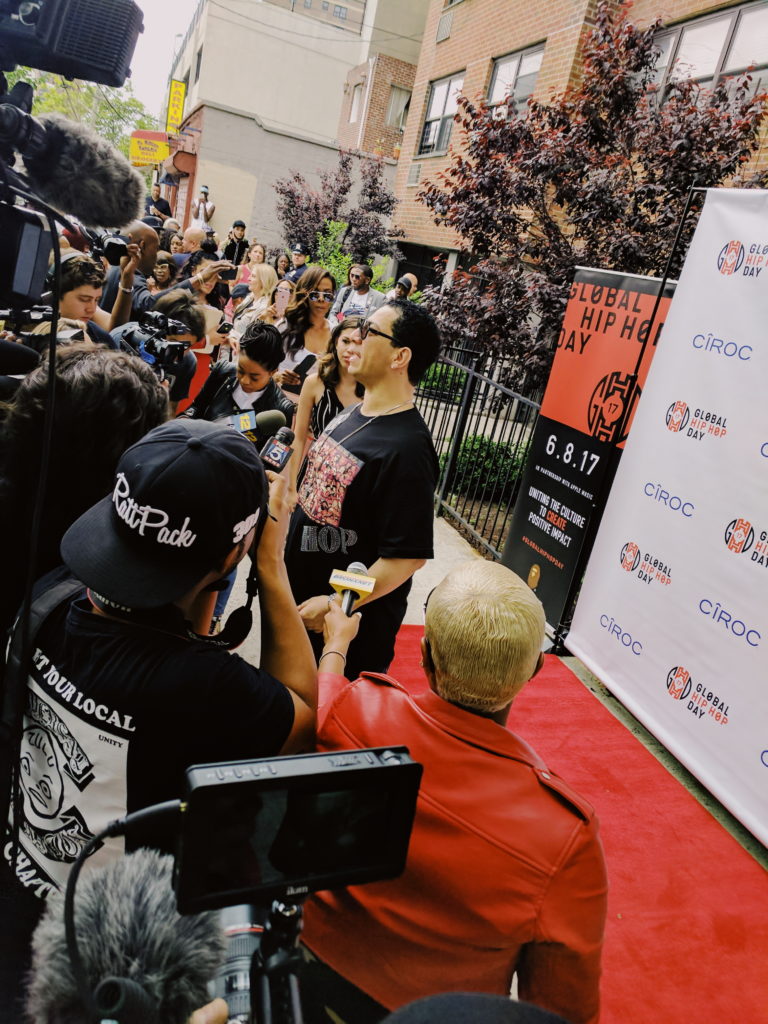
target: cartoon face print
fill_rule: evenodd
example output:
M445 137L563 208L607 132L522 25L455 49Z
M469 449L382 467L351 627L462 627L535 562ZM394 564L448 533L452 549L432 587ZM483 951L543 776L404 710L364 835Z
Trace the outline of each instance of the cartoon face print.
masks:
M55 746L48 731L38 726L33 726L25 730L20 761L20 783L35 814L42 818L54 818L60 811L63 799L64 785Z

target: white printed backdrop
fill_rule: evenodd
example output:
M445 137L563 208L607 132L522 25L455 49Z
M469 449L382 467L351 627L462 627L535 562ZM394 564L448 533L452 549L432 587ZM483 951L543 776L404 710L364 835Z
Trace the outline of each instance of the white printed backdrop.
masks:
M761 842L768 844L768 192L760 190L711 190L707 197L656 352L585 576L567 645Z

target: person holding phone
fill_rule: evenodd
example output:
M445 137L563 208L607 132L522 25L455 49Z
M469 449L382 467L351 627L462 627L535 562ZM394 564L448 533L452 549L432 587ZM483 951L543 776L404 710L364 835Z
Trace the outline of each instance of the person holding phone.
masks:
M286 310L286 322L283 332L285 347L285 355L274 378L292 400L297 403L302 384L317 358L326 352L332 329L327 319L336 289L336 281L324 267L312 266L302 275L293 302Z
M265 311L260 314L258 319L272 324L280 329L284 323L286 311L292 300L296 290L295 285L287 279L278 281L270 296L270 302Z
M297 485L302 465L302 457L308 439L314 441L337 415L363 397L365 388L351 377L347 358L354 334L359 324L359 317L347 317L333 328L327 349L317 362L317 373L307 377L302 386L296 413L294 447L296 454L288 463L289 487L289 500L291 508L295 507L297 499Z

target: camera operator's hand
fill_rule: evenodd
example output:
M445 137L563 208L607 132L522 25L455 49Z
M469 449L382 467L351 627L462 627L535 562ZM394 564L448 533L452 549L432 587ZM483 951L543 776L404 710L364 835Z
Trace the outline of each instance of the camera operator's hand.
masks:
M135 243L129 243L126 248L128 254L120 259L120 265L121 270L120 281L120 286L124 289L133 289L134 277L135 272L138 268L141 256L140 246Z
M194 1012L186 1024L226 1024L229 1018L229 1012L227 1004L223 999L217 998Z
M214 278L218 281L218 276L221 271L236 269L235 264L228 260L220 260L209 263L200 270L196 276L203 282L207 282Z
M283 554L290 517L290 509L287 499L288 483L286 477L266 469L266 475L269 482L269 493L268 516L256 554L258 567L270 567L276 561L283 563Z

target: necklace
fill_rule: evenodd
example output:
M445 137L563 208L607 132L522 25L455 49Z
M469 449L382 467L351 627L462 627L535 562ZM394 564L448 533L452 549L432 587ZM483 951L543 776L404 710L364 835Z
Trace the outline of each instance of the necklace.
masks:
M329 439L336 445L341 447L342 443L346 441L372 423L381 416L385 416L405 406L414 404L412 399L401 403L369 418L362 424L356 428L346 436L338 440L329 436ZM351 409L349 415L361 408L362 402Z

